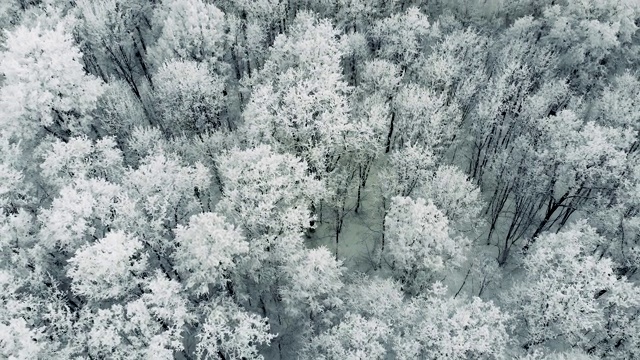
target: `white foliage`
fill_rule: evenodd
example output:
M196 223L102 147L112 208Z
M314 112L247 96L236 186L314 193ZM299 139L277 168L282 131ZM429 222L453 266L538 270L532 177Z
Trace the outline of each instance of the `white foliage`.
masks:
M301 12L297 17L288 34L278 36L271 50L270 56L258 76L249 80L251 84L255 83L250 101L243 114L245 122L243 132L250 143L255 145L261 142L271 144L276 149L294 154L304 159L314 173L323 174L331 171L346 148L345 137L350 130L348 115L349 110L346 96L350 90L343 79L340 64L342 49L337 39L338 33L327 20L318 20L308 13Z
M465 248L468 242L465 238L455 238L451 236L447 218L432 203L421 198L415 200L404 197L393 197L386 217L385 226L386 252L389 256L397 278L405 283L409 287L415 287L419 289L423 286L422 282L437 274L444 274L458 267L466 259Z
M367 319L357 315L348 313L345 317L338 325L314 338L305 350L304 359L316 359L320 360L339 359L351 360L372 359L384 359L387 352L385 345L391 331L388 325L376 319Z
M214 61L221 58L224 53L224 28L225 24L224 13L213 4L200 0L169 0L163 2L154 12L155 22L162 27L162 32L155 48L151 52L158 67L166 61L174 58L197 61Z
M640 106L637 101L640 95L640 82L636 76L629 72L626 72L613 79L612 84L603 90L601 98L595 101L593 112L593 117L598 120L598 123L604 123L605 125L622 126L628 126L638 130L638 124L636 120L640 115Z
M204 213L191 216L188 226L178 225L175 231L177 244L179 244L174 255L176 262L176 267L185 274L184 286L191 288L198 294L204 294L209 292L209 284L224 286L229 281L228 277L234 270L237 264L238 258L249 251L249 247L241 232L232 225L228 224L223 217L215 213Z
M424 184L431 176L435 160L432 151L428 148L418 145L408 144L400 149L394 150L390 153L388 160L388 166L382 169L380 176L381 180L382 194L385 199L389 199L395 196L410 196L414 190Z
M4 321L0 321L0 354L4 359L21 360L35 359L42 355L41 352L46 345L42 338L42 333L29 327L23 318L14 318L5 324Z
M30 199L29 192L31 189L31 185L25 176L24 166L25 165L25 157L23 154L23 150L19 144L14 144L10 143L8 138L0 134L0 208L11 207L25 203Z
M222 101L224 85L224 80L215 75L211 75L205 66L190 60L173 60L163 64L153 78L155 86L155 107L162 118L165 129L174 135L178 135L184 132L191 135L220 127L220 121L217 116L222 106Z
M402 309L405 299L405 295L401 289L401 284L391 279L374 277L362 277L346 288L346 304L345 308L352 312L379 319L388 324L394 323L396 318L399 314L398 309Z
M565 351L558 351L547 353L539 349L537 349L517 358L519 360L582 360L594 360L598 359L596 356L590 355L585 352L578 349L569 350Z
M523 281L515 285L507 299L514 307L514 312L524 324L523 340L531 344L544 343L558 339L572 346L583 346L587 349L593 344L597 348L606 347L609 341L615 343L616 339L624 339L628 336L620 333L629 319L625 309L640 306L640 302L633 296L639 292L623 278L619 280L613 271L613 262L607 258L602 258L594 251L601 240L594 229L582 223L578 223L557 234L549 233L539 236L530 253L524 260L524 266L527 271ZM602 340L602 344L597 344L596 340ZM597 334L595 340L592 334Z
M126 172L126 190L130 197L137 200L140 207L148 217L148 225L152 231L163 234L169 230L164 225L171 224L175 225L185 221L193 214L201 211L201 206L199 200L195 195L194 188L206 189L210 183L210 173L202 164L197 163L193 166L183 166L176 157L158 150L156 153L141 160L142 164L136 169ZM154 245L160 250L167 250L171 245L159 239Z
M365 63L362 71L360 75L362 83L356 90L368 93L380 93L384 98L395 96L402 80L403 75L398 65L389 61L381 59L375 59Z
M72 288L74 292L93 300L100 300L127 297L129 291L136 287L138 282L135 276L146 269L146 258L141 252L143 246L140 241L122 232L110 232L103 238L92 244L84 246L77 250L72 258L68 260L70 267L67 273L72 280Z
M135 213L132 202L118 185L101 180L87 179L89 180L77 180L61 189L58 197L53 200L50 208L43 209L38 219L43 225L41 232L43 243L49 249L61 248L67 251L72 251L81 245L87 236L99 234L108 225L117 224L124 228L127 222L124 218L116 215L134 216Z
M62 22L54 29L50 30L39 27L31 28L20 26L7 34L6 51L0 54L0 65L5 77L0 93L0 123L4 129L17 138L33 139L43 126L51 126L56 120L63 129L77 134L87 128L91 120L90 113L96 107L96 103L103 90L101 82L92 76L86 75L81 62L82 55L73 42L72 36L66 30Z
M480 220L481 212L484 206L479 187L473 184L466 174L454 166L439 166L429 180L423 182L422 187L417 190L416 195L431 200L444 214L449 219L455 224L462 227L477 226Z
M341 262L336 260L329 250L324 247L306 251L301 259L294 259L282 269L289 279L289 283L280 288L280 293L286 306L287 311L295 315L304 315L308 313L313 317L319 314L324 314L342 305L342 301L339 296L339 292L343 286L342 277L345 270Z
M363 114L362 118L354 121L353 132L351 135L351 141L350 148L358 155L374 158L382 153L388 123L390 115L390 106L377 96L373 96L365 99L362 105Z
M98 99L98 103L96 111L96 118L104 131L109 135L116 136L124 136L130 134L134 127L142 125L148 122L142 103L137 99L129 86L125 81L113 78L105 86L105 90L102 96Z
M454 299L447 295L447 289L439 283L434 284L431 288L416 297L405 299L399 285L389 280L363 278L356 286L348 289L347 303L349 311L341 323L316 337L305 351L306 358L340 359L344 358L363 359L375 358L380 359L392 356L399 359L504 359L509 342L508 327L510 318L490 302L485 302L476 297L470 300L460 298Z
M219 353L223 353L226 359L264 359L258 351L258 344L268 344L276 336L268 332L270 328L266 319L243 310L231 301L223 299L214 301L200 332L196 336L199 340L195 352L197 359L219 359Z
M217 166L224 189L224 195L218 206L219 211L247 231L247 236L257 236L268 233L276 234L284 232L298 233L310 226L311 217L310 208L312 202L318 198L322 190L322 184L309 175L306 163L292 155L274 153L269 145L261 145L247 150L235 150L219 157Z
M446 100L444 96L435 93L430 89L413 84L408 84L400 88L394 99L393 105L397 118L394 128L394 144L418 144L435 151L446 147L454 136L461 120L461 114L456 104L445 105Z
M162 151L165 139L161 131L156 127L151 127L137 126L133 128L127 144L132 151L141 158L154 154L158 151Z
M160 270L156 270L155 276L146 286L150 292L143 294L140 300L147 306L152 314L166 323L170 324L177 329L181 329L184 324L190 319L191 315L188 310L186 301L181 295L182 287L178 281L168 279L162 274Z
M20 211L14 214L8 214L0 211L0 255L1 261L7 265L19 259L13 251L24 251L31 248L35 244L37 240L34 234L34 216L22 208Z
M416 7L411 7L403 13L398 13L378 21L371 28L371 36L376 42L380 44L378 52L382 58L398 63L404 68L409 67L418 56L424 45L422 41L429 35L430 25L426 16Z
M414 359L418 358L433 359L462 359L466 358L483 359L500 359L505 358L505 352L509 338L508 333L508 316L490 302L485 302L478 298L474 298L469 301L451 298L445 295L446 290L441 284L436 283L426 296L420 296L409 301L401 311L398 323L394 324L400 331L394 334L392 345L398 359Z
M104 138L93 142L85 137L74 137L67 142L57 141L53 142L43 155L44 160L40 165L42 177L51 185L60 188L76 179L100 178L116 182L120 180L124 170L122 152L118 148L114 138Z
M480 35L476 30L468 29L458 30L446 35L433 49L416 75L427 87L443 93L450 99L454 99L458 103L462 105L470 104L472 100L482 89L485 84L487 76L484 63L489 53L490 38Z
M107 309L99 309L94 313L86 313L84 320L92 325L86 335L86 343L90 354L101 356L110 356L116 359L123 359L128 349L121 345L123 341L118 333L119 331L118 327L124 326L124 310L122 305L115 305ZM129 353L130 356L136 353Z
M86 337L87 350L91 356L118 359L142 358L149 359L172 359L174 352L183 350L183 332L186 321L190 321L186 300L180 294L180 284L175 281L166 279L163 275L157 273L145 286L148 292L138 299L124 304L116 304L104 309L83 309L79 323L85 327L82 331L82 335Z
M549 116L536 122L537 129L545 141L546 146L536 150L540 161L555 161L560 167L558 173L563 175L561 185L570 188L583 182L590 184L599 184L617 178L624 169L627 155L626 151L633 140L633 136L628 130L599 125L593 122L584 123L574 112L567 110L561 112L556 116Z

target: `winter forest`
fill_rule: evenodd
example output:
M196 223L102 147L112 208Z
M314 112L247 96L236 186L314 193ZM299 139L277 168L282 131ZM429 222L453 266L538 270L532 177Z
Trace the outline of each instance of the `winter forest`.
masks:
M0 0L0 359L311 359L508 359L537 360L640 359L640 0Z

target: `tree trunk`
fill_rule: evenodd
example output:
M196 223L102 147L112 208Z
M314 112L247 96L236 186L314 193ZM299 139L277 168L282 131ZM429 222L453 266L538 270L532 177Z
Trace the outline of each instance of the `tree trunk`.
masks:
M340 259L339 258L339 238L341 230L343 220L341 215L337 211L336 216L335 237L335 245L336 243L335 256L336 260Z
M387 136L387 140L386 144L385 153L389 153L391 146L392 137L394 128L395 112L392 112L391 120L390 125L389 131Z

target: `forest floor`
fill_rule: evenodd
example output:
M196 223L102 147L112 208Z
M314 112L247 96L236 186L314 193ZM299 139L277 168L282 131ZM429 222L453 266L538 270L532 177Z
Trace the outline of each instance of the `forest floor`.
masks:
M391 276L391 265L381 254L381 247L384 212L382 196L375 169L372 169L368 184L362 194L361 203L358 213L351 211L347 212L337 246L338 258L342 261L348 272L359 272L374 276L387 277ZM479 271L476 264L485 259L497 258L496 245L486 245L486 233L488 229L483 228L472 239L468 262L456 271L451 271L446 278L438 279L447 286L453 296L464 286L464 291L470 294L477 295L482 285L476 276L471 276ZM334 217L333 210L324 207L321 220L316 229L307 240L307 246L311 248L325 247L332 253L336 253L336 243ZM347 207L351 210L355 209L356 199L354 195L348 202ZM487 287L483 293L489 295L490 291Z

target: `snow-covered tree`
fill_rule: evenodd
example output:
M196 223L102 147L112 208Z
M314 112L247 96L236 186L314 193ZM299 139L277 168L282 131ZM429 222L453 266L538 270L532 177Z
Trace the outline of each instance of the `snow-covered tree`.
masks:
M391 340L393 349L398 359L413 359L417 358L436 359L450 359L473 358L500 359L505 357L507 345L509 341L508 326L509 315L503 312L491 302L485 302L478 298L467 300L446 296L447 288L436 282L431 289L424 295L412 299L399 311L401 315L394 326L398 329Z
M413 84L401 86L394 98L393 105L395 120L390 126L389 135L389 142L392 148L400 148L408 144L421 145L435 152L443 152L449 146L457 132L458 126L461 120L460 112L456 103L451 103L445 106L445 100L444 95L439 95L426 88Z
M477 232L478 228L482 222L482 216L481 212L485 206L479 188L471 182L467 175L456 167L447 165L438 167L428 179L422 182L421 186L415 191L415 195L432 201L443 213L451 222L453 228L459 231L466 231Z
M298 233L310 227L312 218L311 206L319 197L323 191L322 184L310 175L306 162L292 155L275 153L269 145L262 145L246 150L233 150L219 157L217 168L225 193L218 206L219 211L247 232L247 237L256 237L266 234L276 235L285 232Z
M417 82L439 94L443 94L445 104L459 104L463 122L469 116L488 79L487 69L485 65L490 54L491 39L472 29L466 28L444 35L433 48L432 52L416 67L420 71L416 71Z
M224 13L213 4L200 0L166 0L153 11L153 23L161 33L153 48L149 50L156 68L160 68L164 63L172 59L205 63L204 69L220 71L218 63L224 55L225 25Z
M301 258L292 260L290 264L285 265L283 269L289 279L288 283L281 288L280 293L287 312L295 316L309 317L314 320L320 316L327 322L331 320L331 313L343 304L338 294L343 286L342 279L343 273L345 269L340 261L335 260L327 248L322 247L307 251Z
M460 266L466 257L465 248L469 243L465 238L452 236L447 219L442 212L435 207L432 202L419 198L415 200L405 197L393 197L391 201L390 207L386 215L385 226L385 241L384 252L388 254L395 277L405 284L405 290L411 293L419 293L436 275L441 276Z
M31 28L22 25L7 34L6 50L0 53L0 66L4 75L3 85L0 92L1 125L5 132L17 139L31 140L46 133L50 133L63 140L67 140L71 134L78 134L88 130L92 122L91 112L96 108L97 99L104 92L101 81L83 71L82 54L76 46L64 23L60 23L53 29L38 26Z
M146 219L139 229L139 236L145 237L153 243L153 247L161 252L170 249L174 246L157 234L169 235L171 229L177 225L186 223L191 215L202 212L203 207L198 195L200 189L207 189L210 183L210 172L201 164L197 163L193 166L184 166L178 158L157 148L155 154L142 158L140 167L128 171L124 176L127 180L125 184L125 190L129 197L136 200L138 209L146 215Z
M251 76L258 71L268 56L267 49L279 32L283 31L289 20L287 17L293 15L293 11L289 10L287 15L287 6L294 3L287 3L277 0L262 0L258 1L236 0L229 0L216 3L225 11L225 23L227 27L225 30L227 50L231 57L237 81L244 76Z
M303 358L328 360L329 359L346 359L350 360L365 359L384 359L387 353L386 344L388 340L390 329L388 325L376 319L366 319L358 315L348 314L339 324L328 331L314 338L305 350Z
M356 359L364 357L381 359L391 356L402 359L424 358L429 359L451 359L474 358L500 359L505 357L509 339L508 329L510 317L492 303L476 299L451 298L442 284L436 283L417 297L405 298L399 284L392 281L365 277L348 289L346 298L349 311L339 324L318 336L309 346L312 356L330 358L345 356Z
M121 186L103 180L89 179L79 179L72 182L61 189L58 196L53 199L50 207L42 210L38 219L43 226L40 230L40 234L42 245L51 250L74 251L89 239L100 238L105 234L110 226L118 225L123 230L128 230L127 224L128 220L118 215L127 215L135 218L135 203L128 198Z
M112 79L104 86L104 92L98 100L98 104L94 113L97 122L96 126L107 135L111 136L115 136L117 141L122 142L126 137L130 135L135 126L149 125L149 118L140 100L135 97L130 88L125 81L117 79Z
M43 334L34 329L30 328L27 323L23 318L16 318L8 321L8 323L0 322L0 342L3 346L3 350L1 350L0 354L7 359L23 359L36 358L43 355L47 343L43 339Z
M104 138L93 142L86 137L74 137L65 142L57 140L43 148L44 152L42 156L43 160L40 166L42 175L47 185L54 189L58 189L71 183L76 179L103 179L115 183L120 183L124 172L123 156L122 151L118 148L114 138Z
M577 3L555 4L544 9L543 16L546 27L541 38L542 44L552 47L560 56L560 70L563 75L570 75L572 86L582 93L587 92L594 87L599 88L609 73L616 70L618 64L615 57L622 56L631 48L631 40L638 28L635 22L640 10L638 4L624 0L614 0L601 2L591 0Z
M343 78L340 63L342 49L338 40L338 33L327 20L318 20L308 13L300 13L291 27L289 34L278 36L270 51L270 55L263 68L250 82L255 83L249 103L245 109L243 115L245 122L243 130L247 141L253 144L261 142L271 144L276 150L289 152L305 160L312 171L320 176L333 171L346 149L345 137L350 130L347 95L350 90Z
M624 278L618 278L613 269L614 265L611 260L600 255L597 247L604 241L596 234L595 229L582 222L574 225L559 233L546 233L540 237L524 260L523 265L525 270L524 279L514 286L505 298L508 303L512 304L514 313L521 325L518 332L519 338L525 348L541 344L562 344L583 349L590 352L624 358L637 353L632 344L637 342L634 332L638 307L638 288Z
M4 359L286 359L640 359L640 289L640 120L640 2L636 0L418 0L0 0L0 355Z
M600 125L622 127L629 127L636 131L640 130L636 121L640 107L638 103L638 95L640 92L640 81L637 76L628 71L619 75L612 79L612 83L603 90L600 97L594 101L594 105L591 111L591 118Z
M174 255L177 269L183 273L183 282L185 287L192 290L197 294L206 294L210 292L209 285L225 288L233 285L230 277L235 269L239 258L248 252L249 247L241 232L232 225L228 224L223 217L215 213L204 213L191 216L188 226L177 225L176 231L176 241L179 245Z
M78 20L76 24L76 33L81 41L85 65L88 71L106 81L113 75L127 83L136 97L140 100L146 99L147 94L145 90L151 78L151 71L147 57L148 44L151 40L151 13L154 7L154 3L143 0L109 0L98 2L87 0L77 0L75 9Z
M198 341L196 346L195 353L197 359L261 359L265 358L259 353L259 344L268 344L276 336L269 333L270 327L266 319L254 314L245 311L232 302L225 299L219 299L212 302L199 332L195 335Z
M37 201L38 197L35 191L36 185L30 175L36 165L31 162L31 158L28 153L29 149L24 147L23 143L18 143L12 142L6 135L0 135L0 185L0 208L9 213L13 213L23 207L38 206L30 204Z
M370 36L375 45L375 50L380 57L399 65L404 70L411 66L424 48L430 31L431 26L425 14L421 12L419 8L415 7L411 7L402 13L397 13L377 21L374 25L370 27Z
M388 165L380 171L380 184L383 198L389 200L395 196L401 196L408 197L418 188L424 185L429 179L432 173L434 164L434 156L431 150L421 145L406 144L402 149L393 150L388 157Z
M146 257L141 251L143 246L140 241L122 232L110 232L105 237L90 245L86 245L77 250L72 258L68 260L70 267L67 273L72 280L72 289L76 293L92 300L116 299L129 296L128 294L140 284L139 278L146 267Z
M85 346L86 355L93 357L108 357L116 359L141 358L172 359L175 353L184 350L182 335L186 324L191 320L186 301L179 292L181 287L178 282L167 279L157 272L143 287L145 292L139 298L123 304L117 303L105 308L85 308L80 312L78 340Z
M155 108L162 121L162 126L168 134L179 135L183 133L193 135L222 127L220 113L223 103L224 80L218 76L210 74L205 66L190 60L173 60L163 64L153 77L155 88Z

